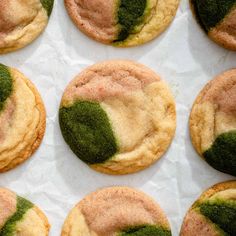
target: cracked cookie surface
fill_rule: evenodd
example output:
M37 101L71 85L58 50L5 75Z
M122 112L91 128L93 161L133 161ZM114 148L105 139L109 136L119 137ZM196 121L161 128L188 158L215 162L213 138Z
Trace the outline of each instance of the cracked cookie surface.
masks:
M29 201L22 197L18 196L13 192L9 190L4 188L0 188L0 235L3 236L30 236L48 236L50 226L48 222L47 218L44 214L39 208Z
M0 96L0 104L2 104L0 111L0 124L1 122L0 131L0 172L3 172L12 169L30 157L40 145L45 131L46 119L45 109L41 98L35 86L21 73L17 70L0 64L0 92L4 91L9 96L5 96L4 99Z
M128 187L111 187L99 190L88 195L75 206L70 212L64 224L61 236L80 236L84 235L89 236L165 236L171 236L170 226L164 213L157 203L151 198L142 192Z
M140 64L130 61L115 60L99 63L89 67L77 76L67 87L62 98L59 114L60 125L63 136L65 140L76 155L94 169L98 171L110 174L126 174L139 171L147 167L156 161L162 156L169 146L174 135L176 124L175 102L169 89L164 81L150 69Z
M176 13L179 4L179 0L109 0L105 1L99 0L64 0L68 12L75 25L83 32L90 37L100 42L120 47L127 47L142 44L155 38L167 28L173 19Z
M29 1L21 0L1 0L0 3L0 54L11 52L26 46L39 36L45 28L48 22L52 9L54 0L27 0Z
M220 171L236 176L236 69L232 69L221 74L207 84L199 94L192 108L189 125L190 125L190 130L192 142L198 153L214 168Z
M192 206L187 213L184 219L182 226L180 236L197 236L201 235L214 236L222 236L227 235L231 236L235 235L236 229L236 221L235 223L236 215L236 181L229 181L227 182L219 183L206 190Z

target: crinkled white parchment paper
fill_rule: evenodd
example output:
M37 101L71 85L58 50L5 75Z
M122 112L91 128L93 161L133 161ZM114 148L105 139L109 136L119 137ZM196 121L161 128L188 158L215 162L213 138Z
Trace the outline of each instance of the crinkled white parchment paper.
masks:
M51 226L50 236L59 236L65 218L72 207L88 193L102 187L117 185L126 185L140 189L154 198L161 206L170 220L173 235L177 236L185 213L203 190L216 183L233 178L233 177L219 172L210 167L198 157L190 142L188 127L188 118L193 101L203 86L218 73L236 66L236 53L221 48L208 39L192 17L187 0L182 0L176 17L173 23L163 35L146 45L133 48L121 49L103 45L88 38L79 31L70 20L64 7L63 0L56 0L49 24L45 32L33 43L24 49L0 57L0 62L17 68L35 83L42 95L47 111L47 129L42 145L32 158L17 168L0 176L0 185L9 188L26 197L39 206L48 216ZM177 117L178 123L175 138L169 150L161 160L144 171L134 174L123 176L111 176L98 173L89 168L72 153L62 138L58 123L58 109L62 93L69 81L83 69L92 64L100 61L115 58L136 60L148 66L158 73L169 83L175 96L177 107Z

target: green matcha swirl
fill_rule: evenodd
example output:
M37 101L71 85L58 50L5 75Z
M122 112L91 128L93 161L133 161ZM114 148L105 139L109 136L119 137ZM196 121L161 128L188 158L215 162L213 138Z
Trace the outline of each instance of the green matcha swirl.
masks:
M47 12L48 16L50 16L53 8L54 0L40 0L41 3L43 7Z
M118 236L171 236L171 231L160 226L150 225L142 225L140 226L136 226L128 228L122 231Z
M89 164L103 163L110 158L116 153L118 149L116 140L113 131L106 113L99 104L99 103L87 101L77 101L72 105L68 107L64 107L60 108L59 115L59 120L62 133L65 140L68 144L72 150L80 159Z
M0 64L0 113L4 108L4 106L6 101L11 94L13 89L13 80L11 76L11 74L7 66Z
M217 229L222 232L223 235L228 236L234 236L236 231L236 201L232 200L222 200L218 199L213 201L208 201L199 205L200 213L207 217L210 221L214 223Z
M0 236L13 236L15 235L16 227L17 223L21 221L24 217L27 211L33 207L33 204L27 200L21 197L17 196L17 208L15 214L12 215L7 221L0 231Z
M191 0L192 3L197 17L199 22L205 31L207 32L221 22L231 11L235 6L236 8L236 0Z
M220 171L236 176L236 131L232 131L230 132L224 133L218 136L211 147L211 148L204 152L203 155L205 159L211 166Z
M118 23L120 27L120 29L119 34L117 40L115 40L115 42L124 41L134 29L135 27L136 26L142 23L145 11L147 4L147 0L120 0L120 2L118 10Z

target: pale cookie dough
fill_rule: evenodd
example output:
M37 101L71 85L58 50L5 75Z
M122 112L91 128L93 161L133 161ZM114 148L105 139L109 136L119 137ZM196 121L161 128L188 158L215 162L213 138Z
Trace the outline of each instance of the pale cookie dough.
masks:
M192 7L194 13L199 23L211 39L220 45L228 49L236 51L236 0L190 0Z
M229 182L220 183L215 185L203 193L197 201L193 205L189 210L186 215L184 221L182 225L180 236L224 236L222 235L234 236L236 231L236 181L227 181Z
M236 176L236 69L232 69L221 74L207 84L198 96L192 108L189 125L190 125L190 130L192 142L198 153L214 168L220 171Z
M0 54L11 52L24 47L29 44L39 36L45 28L48 22L53 6L54 0L0 0Z
M127 187L112 187L108 188L105 188L92 193L87 196L74 207L69 214L64 224L62 231L61 236L148 236L171 236L170 226L166 217L159 205L151 198L145 194L137 190Z
M172 95L166 83L156 74L148 68L140 64L130 61L114 60L96 64L88 68L81 73L69 84L64 93L62 99L59 114L60 125L63 136L65 140L77 156L95 170L110 174L125 174L139 171L149 166L159 159L165 152L169 146L174 135L176 124L176 120L175 103Z
M77 27L88 36L96 40L105 44L111 44L115 46L124 47L134 46L145 43L155 38L167 28L173 19L176 13L179 4L179 0L109 0L105 1L101 0L64 0L66 8L71 18Z
M0 172L4 172L13 168L20 164L31 156L39 146L44 135L46 123L46 115L44 106L41 98L35 86L22 74L17 70L0 64L0 141Z
M4 188L0 188L0 235L3 236L8 236L12 235L17 236L47 236L50 228L47 218L41 210L36 206L32 203L25 199L17 195L13 192L9 190Z

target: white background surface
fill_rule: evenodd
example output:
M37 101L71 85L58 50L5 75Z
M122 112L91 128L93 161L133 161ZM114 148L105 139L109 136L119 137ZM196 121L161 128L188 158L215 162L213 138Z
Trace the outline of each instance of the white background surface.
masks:
M201 193L201 192L215 183L234 178L213 169L200 159L194 150L189 139L188 122L189 113L193 102L198 93L205 83L219 73L236 66L236 53L221 48L208 39L192 17L187 0L182 0L176 17L173 23L164 34L150 43L139 47L123 49L115 48L98 43L86 37L73 25L64 8L63 0L56 0L49 24L42 36L29 46L17 52L8 54L0 57L0 62L9 66L16 67L35 83L43 98L47 111L47 129L42 145L32 158L14 170L0 175L0 185L11 189L35 203L47 214L52 227L49 235L55 236L60 235L61 228L65 218L71 208L88 193L102 187L117 185L126 185L140 189L150 195L159 203L166 213L171 223L172 232L174 236L178 234L185 212ZM136 60L150 67L169 83L175 96L177 107L177 117L178 123L175 138L169 150L160 161L144 171L135 174L123 176L110 176L98 173L90 169L73 154L63 140L58 126L58 109L62 93L69 81L83 69L92 64L103 60L116 58Z

